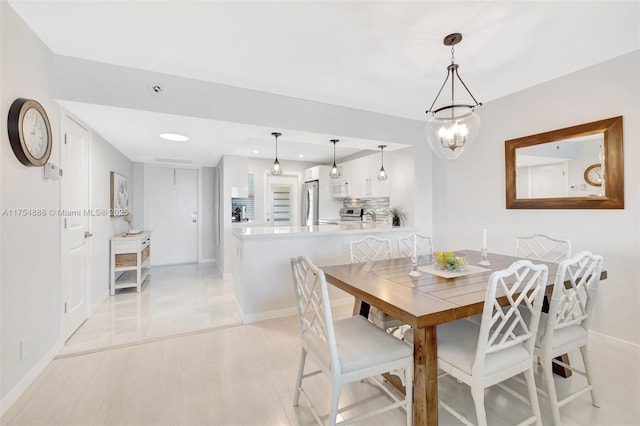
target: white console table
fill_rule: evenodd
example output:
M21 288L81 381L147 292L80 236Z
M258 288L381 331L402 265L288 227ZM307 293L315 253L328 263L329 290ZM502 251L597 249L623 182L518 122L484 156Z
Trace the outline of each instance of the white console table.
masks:
M141 291L142 284L150 273L149 263L150 251L150 231L144 231L140 233L133 235L124 234L110 238L111 263L110 264L110 295L115 295L116 290L126 288L136 287L137 292Z

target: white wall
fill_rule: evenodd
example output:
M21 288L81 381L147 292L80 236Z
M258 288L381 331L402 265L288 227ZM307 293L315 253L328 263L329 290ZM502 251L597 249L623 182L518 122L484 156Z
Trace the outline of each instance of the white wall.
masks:
M510 254L514 252L514 240L518 235L542 232L572 240L574 251L589 250L604 256L608 279L601 283L593 327L595 331L635 344L640 344L640 248L640 225L638 164L640 159L640 81L640 52L637 51L592 67L487 103L478 110L482 120L481 136L465 155L454 162L434 161L434 208L437 248L477 249L481 246L482 229L487 228L489 251ZM506 210L505 205L504 141L520 137L612 117L623 115L625 170L625 210Z
M60 311L59 264L60 242L57 216L31 217L1 215L1 250L0 313L1 330L0 345L0 396L5 406L7 394L58 344ZM47 112L52 127L53 145L50 161L60 165L59 137L60 131L60 110L51 96L52 90L50 85L51 53L5 2L0 2L1 27L0 32L1 47L0 66L0 115L3 129L0 133L0 165L1 209L58 209L60 204L60 181L43 180L43 168L26 167L19 163L10 146L6 130L6 118L11 104L16 98L24 97L38 100ZM26 344L24 358L20 359L20 341Z
M144 229L145 222L144 211L145 213L144 194L144 176L145 170L144 163L138 162L133 162L133 181L130 185L133 190L133 195L130 199L130 207L135 214L133 215L132 228Z
M113 171L128 178L129 185L134 195L136 191L133 163L98 134L91 132L90 143L90 203L92 209L110 209L110 172ZM94 216L90 217L89 228L93 236L91 240L91 286L89 290L89 302L92 312L96 307L108 295L110 279L110 237L128 231L128 226L122 217ZM142 215L142 211L138 210L136 206L130 206L130 210L135 219Z
M215 178L215 169L211 167L203 167L201 171L201 191L202 199L200 211L201 223L201 237L200 239L201 245L199 257L201 262L206 262L215 261L215 209L217 205L215 198L216 195L215 188L216 183Z
M60 296L60 217L54 214L42 217L12 216L7 214L1 216L0 275L0 399L0 415L4 413L56 354L63 343L60 339L60 322L62 311ZM0 116L6 117L12 101L20 96L39 100L47 112L52 126L53 146L50 161L60 166L61 118L64 113L52 96L51 78L52 68L52 54L5 2L0 2L0 77ZM43 168L26 167L19 163L11 149L6 130L0 136L0 211L15 209L37 209L56 210L60 208L60 190L63 180L54 181L43 179ZM90 132L90 210L110 209L110 171L115 171L132 179L132 163L97 134ZM104 216L91 216L88 229L94 234L90 242L92 251L92 275L88 303L92 308L107 294L109 279L109 237L126 229L123 219ZM21 341L23 345L22 360L20 354Z

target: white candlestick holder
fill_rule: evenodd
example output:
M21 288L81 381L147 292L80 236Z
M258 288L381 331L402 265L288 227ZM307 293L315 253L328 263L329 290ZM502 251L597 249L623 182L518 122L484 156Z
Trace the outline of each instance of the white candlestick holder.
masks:
M411 257L412 269L408 274L409 276L414 277L419 277L421 276L421 272L418 270L417 263L417 255L416 257L415 255Z
M488 266L490 265L490 263L488 259L488 253L487 248L482 248L481 251L481 259L479 263L479 265Z

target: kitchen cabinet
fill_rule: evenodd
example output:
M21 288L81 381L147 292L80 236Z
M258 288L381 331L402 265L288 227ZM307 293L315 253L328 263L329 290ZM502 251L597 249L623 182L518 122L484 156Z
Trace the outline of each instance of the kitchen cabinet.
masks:
M228 179L227 187L230 187L232 198L248 198L248 158L242 157L229 156L225 158L224 169L229 171L225 174Z
M305 170L305 182L313 181L316 180L320 180L320 178L321 170L326 172L328 176L329 171L329 167L327 166L321 166L319 165Z
M343 163L342 167L343 171L343 176L349 176L350 180L351 198L357 198L384 197L389 197L389 181L377 181L377 175L381 166L379 154L372 154L372 155L360 158Z

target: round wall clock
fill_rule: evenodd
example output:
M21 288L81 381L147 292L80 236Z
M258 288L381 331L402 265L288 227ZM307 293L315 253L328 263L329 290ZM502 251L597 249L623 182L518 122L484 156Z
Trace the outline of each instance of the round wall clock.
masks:
M584 178L586 182L590 185L598 187L602 186L603 177L602 168L600 163L596 163L589 166L585 169L584 174Z
M22 98L18 98L11 105L8 116L8 133L11 146L16 156L21 163L27 166L43 166L48 160L51 154L52 142L51 126L46 113L41 104L34 100Z

